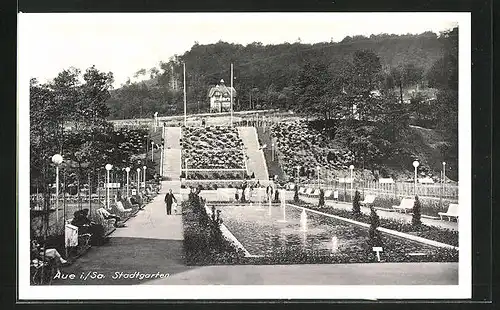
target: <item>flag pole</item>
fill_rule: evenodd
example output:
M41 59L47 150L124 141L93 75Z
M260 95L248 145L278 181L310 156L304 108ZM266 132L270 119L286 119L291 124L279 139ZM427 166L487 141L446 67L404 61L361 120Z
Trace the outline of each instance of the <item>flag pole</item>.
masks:
M185 67L185 63L183 63L183 79L184 87L183 85L184 97L184 126L186 126L187 118L187 111L186 94L186 76Z
M233 126L233 65L231 62L231 84L230 88L231 108L231 126Z

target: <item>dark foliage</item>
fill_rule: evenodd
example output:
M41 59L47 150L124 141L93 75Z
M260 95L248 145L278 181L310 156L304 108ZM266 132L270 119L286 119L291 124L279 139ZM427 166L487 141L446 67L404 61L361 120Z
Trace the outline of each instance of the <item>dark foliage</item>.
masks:
M352 212L355 217L359 217L361 215L360 200L360 194L358 190L357 191L356 189L355 194L352 204L353 202Z
M418 196L415 196L414 206L413 206L412 225L415 226L419 226L422 224L421 219L421 205Z

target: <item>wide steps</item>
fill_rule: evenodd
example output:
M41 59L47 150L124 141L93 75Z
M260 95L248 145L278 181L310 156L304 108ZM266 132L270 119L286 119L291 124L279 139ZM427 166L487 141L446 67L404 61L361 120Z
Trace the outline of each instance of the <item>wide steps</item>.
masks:
M239 133L245 147L246 155L249 157L246 159L247 163L247 171L250 175L254 173L256 179L268 182L269 178L265 157L262 150L259 149L260 147L258 140L257 132L255 127L237 127Z

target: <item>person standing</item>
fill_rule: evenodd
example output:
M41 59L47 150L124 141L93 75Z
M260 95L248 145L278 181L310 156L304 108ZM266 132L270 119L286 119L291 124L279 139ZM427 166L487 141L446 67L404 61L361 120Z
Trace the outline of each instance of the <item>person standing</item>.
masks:
M177 203L177 201L175 197L172 192L172 189L169 189L169 191L165 196L164 200L166 204L166 207L167 215L171 215L171 211L173 202Z

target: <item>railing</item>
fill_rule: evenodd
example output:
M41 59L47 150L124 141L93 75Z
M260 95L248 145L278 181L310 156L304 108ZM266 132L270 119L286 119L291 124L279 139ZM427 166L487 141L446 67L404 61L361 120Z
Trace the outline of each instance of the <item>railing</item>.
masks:
M406 183L402 182L392 183L366 182L353 182L353 192L357 190L364 194L376 194L377 196L389 198L410 198L415 196L415 194L422 197L433 199L439 199L458 200L459 187L458 185L446 184L445 185L439 184L417 184L416 191L414 183ZM342 183L335 181L327 183L323 181L320 181L319 186L326 190L337 190L340 192L345 192L349 195L351 195L351 183ZM309 182L298 185L299 187L318 188L318 182Z

